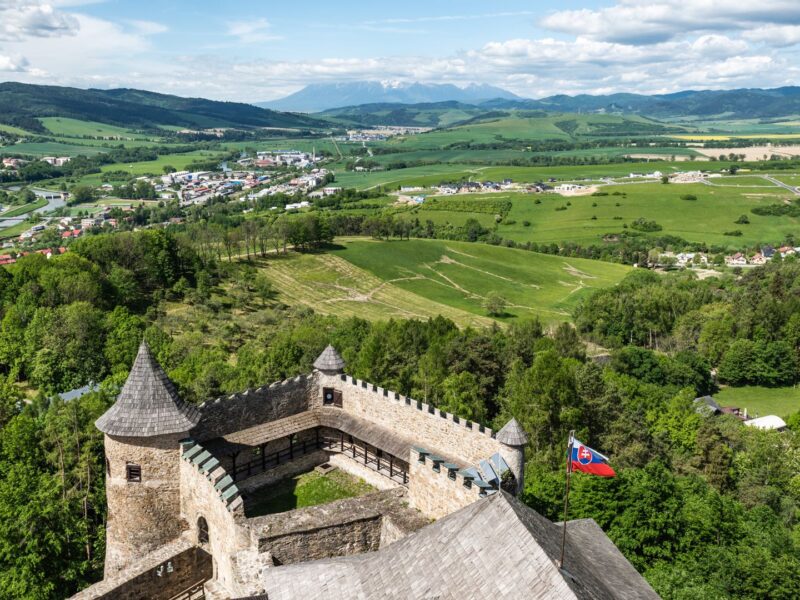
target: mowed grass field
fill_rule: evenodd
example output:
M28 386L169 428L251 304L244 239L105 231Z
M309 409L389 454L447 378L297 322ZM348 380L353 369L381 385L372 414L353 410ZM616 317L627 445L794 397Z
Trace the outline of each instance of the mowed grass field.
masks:
M510 200L512 207L506 219L497 226L497 233L502 237L520 242L552 243L571 242L586 244L601 243L605 235L634 231L629 225L638 218L653 220L662 227L662 231L646 234L653 236L669 234L691 241L734 247L763 243L779 243L789 234L797 235L800 230L800 218L784 216L764 216L752 214L751 208L794 201L798 197L780 187L745 187L709 186L701 184L675 184L643 183L601 187L606 196L581 196L565 197L555 194L498 193L451 196L455 198L470 200ZM420 207L400 214L406 218L419 218L421 222L430 219L437 223L463 224L468 218L475 218L486 227L493 225L493 218L485 213L432 211ZM741 215L746 215L751 224L735 224ZM739 237L723 235L736 230L743 232ZM684 200L680 196L695 196L697 200Z
M725 387L718 393L714 395L715 400L723 407L737 407L743 410L746 408L750 417L774 415L784 418L795 412L800 411L800 387L769 388L756 386L746 386L742 387Z
M129 129L125 128L98 122L86 121L63 117L48 117L39 119L42 124L53 134L68 137L80 137L84 136L99 137L112 137L135 138L143 139L149 137L142 134L138 134Z
M347 239L341 242L342 248L332 251L332 255L342 259L369 273L380 281L419 297L427 307L431 303L485 318L484 301L491 292L499 294L508 302L507 310L501 321L536 316L549 323L569 320L573 310L580 300L597 288L615 285L629 272L630 267L597 261L570 259L495 246L462 242L431 240L392 241L386 242L360 239Z
M335 171L336 184L345 187L364 189L383 186L396 189L401 186L433 186L444 182L464 180L483 181L500 181L509 178L516 182L533 183L553 179L559 181L572 181L605 177L624 177L632 173L649 173L657 170L663 173L672 173L682 170L688 170L687 163L678 163L667 161L653 161L647 162L543 167L487 166L460 164L440 164L392 170L371 172L357 172ZM719 169L727 167L728 163L718 162L713 165ZM700 163L702 167L707 168L708 163Z
M443 303L435 302L400 287L358 267L341 256L327 254L292 254L273 258L257 264L269 277L278 291L278 298L286 304L309 306L319 313L347 317L355 316L371 320L382 320L392 318L414 318L425 319L441 315L453 320L460 326L488 326L492 321L487 317Z

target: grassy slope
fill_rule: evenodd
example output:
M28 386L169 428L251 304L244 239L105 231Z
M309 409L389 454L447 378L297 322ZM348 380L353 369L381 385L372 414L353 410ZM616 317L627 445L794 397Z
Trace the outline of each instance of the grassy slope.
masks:
M723 389L714 396L720 405L737 407L748 410L748 415L753 417L773 414L784 418L800 409L800 387L768 388L756 386L746 386L737 388L729 387Z
M49 202L42 198L21 206L14 207L0 214L0 218L6 218L24 215L44 206Z
M116 126L97 122L74 119L63 117L46 117L40 119L43 125L53 134L67 137L85 136L102 137L118 137L145 138L148 137L134 132L126 128Z
M347 317L354 316L374 320L393 318L429 318L440 314L451 319L461 326L486 326L491 322L488 318L444 304L433 302L386 281L356 266L339 256L328 254L292 255L286 257L274 258L260 265L275 284L279 292L279 299L288 304L302 304L310 307L320 313Z
M334 253L381 279L427 300L477 315L486 315L482 303L489 292L497 292L509 301L506 318L538 316L547 322L568 320L571 312L579 300L596 288L614 285L628 272L628 268L620 265L577 259L569 259L488 245L436 240L422 240L379 242L364 240L354 240L343 243L345 247Z

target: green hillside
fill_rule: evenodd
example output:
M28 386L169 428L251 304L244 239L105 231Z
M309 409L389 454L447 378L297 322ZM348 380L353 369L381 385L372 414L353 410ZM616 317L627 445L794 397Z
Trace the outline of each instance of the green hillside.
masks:
M506 319L536 316L547 322L567 321L577 303L595 289L616 284L629 271L628 267L603 262L559 257L488 245L449 241L420 240L382 242L366 240L349 240L333 253L387 283L427 300L475 315L486 316L487 312L483 306L487 296L494 291L508 302Z
M8 82L0 84L0 122L35 132L48 133L47 127L38 120L44 117L63 117L84 121L90 121L123 127L152 129L165 125L193 128L226 127L258 127L303 128L328 127L325 123L307 116L273 111L242 103L213 101L199 98L188 98L129 89L104 90L35 85Z

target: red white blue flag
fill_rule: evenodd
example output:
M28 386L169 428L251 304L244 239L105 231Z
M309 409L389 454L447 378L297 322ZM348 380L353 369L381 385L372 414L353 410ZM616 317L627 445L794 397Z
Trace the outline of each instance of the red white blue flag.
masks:
M609 466L607 457L592 449L582 443L573 437L570 446L570 450L571 470L587 473L604 477L614 477L617 473Z

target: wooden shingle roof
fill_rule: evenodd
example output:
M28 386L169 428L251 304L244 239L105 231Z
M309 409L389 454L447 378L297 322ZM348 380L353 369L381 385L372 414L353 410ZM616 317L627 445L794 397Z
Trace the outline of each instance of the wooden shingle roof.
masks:
M558 567L563 526L551 522L502 490L477 501L377 551L354 556L314 561L261 570L259 580L271 600L293 600L297 598L377 598L388 600L428 599L451 600L478 598L557 600L659 600L656 593L592 520L569 521L564 570Z
M338 372L342 372L345 366L345 362L336 350L330 345L328 345L314 362L313 367L319 371Z
M147 344L143 340L128 377L115 403L95 423L99 430L109 435L131 437L145 437L188 432L199 422L201 415L199 410L193 405L183 402L179 397L174 385L152 355Z
M513 417L496 435L496 440L508 446L525 446L528 442L529 439L527 434L518 421Z

